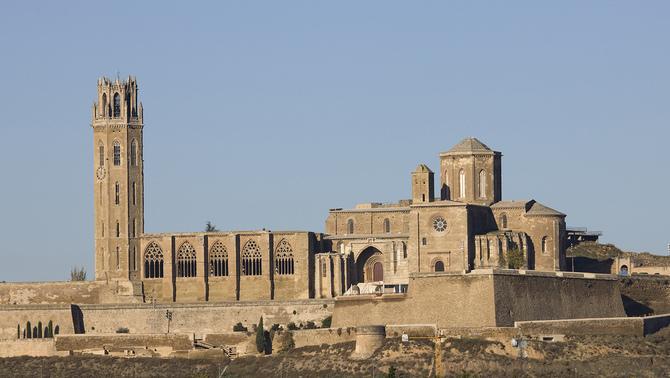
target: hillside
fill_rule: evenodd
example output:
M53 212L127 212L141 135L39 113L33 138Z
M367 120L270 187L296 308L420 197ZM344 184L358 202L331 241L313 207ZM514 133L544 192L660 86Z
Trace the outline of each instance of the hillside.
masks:
M631 257L635 266L670 266L670 256L664 256L656 255L646 252L631 252L623 251L612 244L603 244L592 242L584 242L567 249L566 254L569 257L585 257L601 261L618 257Z

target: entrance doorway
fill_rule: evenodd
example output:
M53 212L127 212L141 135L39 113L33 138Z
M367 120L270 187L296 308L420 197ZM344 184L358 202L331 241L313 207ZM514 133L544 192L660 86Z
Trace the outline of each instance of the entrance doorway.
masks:
M360 253L356 261L358 283L371 282L379 282L384 280L384 273L383 254L377 249L373 247L368 247Z

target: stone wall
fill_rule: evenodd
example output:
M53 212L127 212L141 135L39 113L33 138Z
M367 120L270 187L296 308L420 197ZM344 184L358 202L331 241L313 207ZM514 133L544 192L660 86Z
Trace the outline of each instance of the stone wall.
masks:
M287 331L292 334L292 338L295 348L301 348L299 347L327 344L331 345L345 342L354 341L356 336L356 329L351 327L349 328L337 328L317 329L305 330Z
M141 301L141 296L134 296L133 285L127 281L118 282L114 281L108 283L104 281L64 281L60 282L35 282L13 283L0 283L0 305L48 304L63 304L78 303L85 304L108 303L132 303Z
M185 351L193 349L193 342L188 334L139 334L135 335L131 334L110 334L106 335L64 335L55 337L55 351L77 351L101 349L105 349L109 351L121 351L125 349L142 348L156 348L167 347L174 351Z
M600 318L557 320L527 321L515 322L515 326L522 334L531 335L548 335L555 334L579 336L580 335L604 335L627 336L636 336L640 337L654 333L670 325L670 314L660 315L645 317L611 318Z
M45 356L51 356L60 355L56 351L53 339L35 339L31 340L0 341L0 358L26 356L40 357Z
M643 318L592 318L590 319L547 320L515 322L515 327L524 335L567 335L571 336L588 335L608 335L631 336L643 336Z
M491 270L480 270L465 274L432 273L411 275L407 294L343 296L337 298L333 315L333 327L360 326L370 324L435 324L438 328L511 326L514 321L529 320L625 316L616 278L606 275L546 272Z
M621 317L626 316L623 306L617 280L614 276L583 273L542 272L530 271L508 271L495 274L494 285L496 326L511 326L514 321L553 319L571 319L597 317Z
M310 321L320 324L324 319L332 314L334 300L303 300L299 301L270 301L190 304L80 305L74 307L74 313L78 313L85 333L89 335L114 333L120 328L127 328L131 334L167 333L168 323L165 312L171 311L170 332L203 334L232 332L233 326L239 322L251 329L252 325L257 323L262 315L268 327L275 323L285 325L291 322L298 324ZM59 335L75 334L73 311L70 306L46 305L34 306L0 306L0 340L11 340L17 338L17 326L24 326L28 320L34 328L39 320L45 327L49 320L59 327Z

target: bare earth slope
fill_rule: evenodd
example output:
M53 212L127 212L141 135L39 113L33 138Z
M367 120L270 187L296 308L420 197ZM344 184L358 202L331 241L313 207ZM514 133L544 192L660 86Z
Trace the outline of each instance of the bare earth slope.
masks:
M363 361L349 359L355 344L347 343L328 346L299 348L286 353L269 356L247 357L237 359L231 362L200 360L139 358L128 359L107 357L81 356L42 358L18 358L0 359L0 377L101 377L217 377L224 367L229 365L223 377L261 377L265 376L298 377L383 377L393 366L397 377L435 376L435 355L441 361L437 365L439 375L456 376L537 377L550 376L634 376L643 377L664 376L670 367L670 331L666 330L645 338L605 337L579 337L556 343L530 342L525 350L527 358L518 358L519 350L511 347L509 340L492 341L462 338L448 339L436 350L431 340L421 340L403 344L397 339L391 339L372 357Z

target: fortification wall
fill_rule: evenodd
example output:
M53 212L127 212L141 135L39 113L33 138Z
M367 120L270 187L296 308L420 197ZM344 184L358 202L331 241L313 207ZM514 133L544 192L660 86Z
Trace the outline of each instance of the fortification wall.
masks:
M27 332L28 323L30 323L30 331L32 336L37 326L42 328L41 334L44 335L44 328L48 326L49 321L51 321L54 329L54 333L65 334L72 334L74 331L70 305L31 305L29 306L0 306L0 340L14 340L25 337L25 332Z
M337 298L333 315L333 327L360 326L374 324L436 324L438 328L457 327L496 326L493 305L493 279L492 275L454 274L441 273L410 277L408 294L402 294L346 296Z
M434 324L439 328L512 326L515 320L557 319L625 316L616 278L608 275L550 272L495 270L477 270L467 274L426 273L411 275L407 294L350 296L337 298L333 316L333 327L361 326L371 324Z
M626 317L616 277L608 275L600 275L589 273L579 273L520 271L500 271L495 273L494 278L496 326L512 326L514 321L556 319L570 319L604 317Z
M633 336L643 336L643 318L593 318L591 319L542 320L536 321L527 321L515 322L515 326L523 335L554 335L558 334L571 336L580 335L610 335Z
M531 335L549 335L553 334L570 335L601 335L634 336L640 337L654 333L670 325L670 314L660 315L645 317L611 318L602 318L580 319L524 321L515 322L515 326L522 334Z
M4 341L0 341L0 357L2 358L9 357L30 356L39 357L60 355L56 351L53 339L36 339L32 340L24 340Z
M71 335L55 336L55 351L76 351L100 349L104 348L109 351L116 351L134 348L154 348L167 347L173 350L185 351L193 348L193 342L188 334L164 334L154 335L140 334L136 335L128 334L110 334L106 335Z
M85 304L108 303L138 303L142 298L133 296L133 288L131 282L121 282L113 281L109 283L102 281L63 281L61 282L36 282L14 283L0 283L0 305L50 304L65 304L76 303Z
M298 348L306 346L316 346L324 344L329 344L329 345L351 341L355 341L356 335L356 328L328 328L326 329L320 329L302 330L290 331L295 348Z
M131 334L167 333L168 323L165 311L172 311L172 320L170 324L170 332L203 334L232 332L233 326L239 322L251 329L263 315L265 325L269 326L275 323L285 325L291 322L298 324L310 321L320 324L324 319L332 314L334 300L303 300L299 301L272 301L186 304L156 304L77 305L72 312L70 306L52 305L0 306L0 340L9 340L16 339L18 334L17 326L23 327L29 320L33 328L40 320L44 328L50 319L54 325L59 325L59 335L75 334L74 324L81 325L86 334L113 334L120 328L127 328Z

